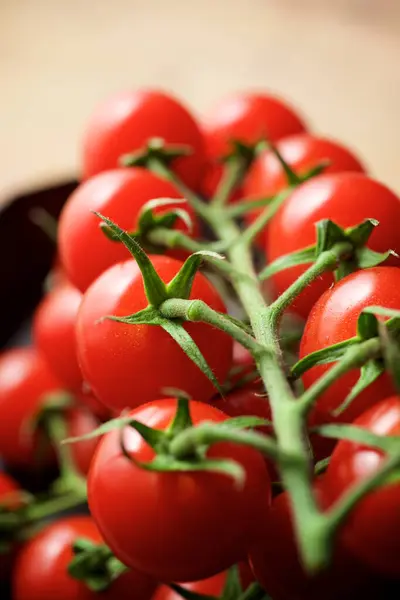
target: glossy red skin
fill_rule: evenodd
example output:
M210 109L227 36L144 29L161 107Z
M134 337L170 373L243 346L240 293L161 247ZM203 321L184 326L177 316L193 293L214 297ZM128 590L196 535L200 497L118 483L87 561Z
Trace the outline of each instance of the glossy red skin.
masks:
M271 262L283 255L302 249L316 242L315 224L322 219L329 218L343 227L355 226L367 218L376 218L380 224L372 233L368 245L372 249L379 252L384 252L390 249L400 252L400 200L395 194L382 184L359 173L340 173L316 177L297 188L283 204L269 225L266 246L266 254ZM306 288L294 302L290 309L306 319L312 307L325 290L333 284L333 275L328 273L321 276ZM282 293L306 270L307 266L297 266L285 270L273 276L271 280L277 294ZM391 264L400 265L399 259L393 257L387 262Z
M45 358L53 372L70 391L80 391L82 387L82 375L78 363L76 349L75 326L78 311L82 298L80 291L69 283L65 283L58 286L44 298L36 311L33 326L33 333L36 346Z
M198 125L186 108L174 97L161 91L141 89L121 92L109 98L95 110L87 126L83 139L82 162L83 178L86 179L100 172L116 168L121 155L137 151L144 147L151 138L163 138L167 144L188 146L192 151L190 155L177 159L173 165L174 170L189 187L196 188L202 176L205 160L203 137Z
M400 269L396 267L376 267L350 274L324 294L315 305L306 324L300 346L300 359L310 353L356 336L358 318L363 309L368 306L377 305L400 310ZM360 373L357 368L337 379L318 400L313 415L313 420L318 423L335 420L330 413L342 403L356 382ZM350 422L372 405L394 393L394 388L389 375L385 373L358 395L352 403L336 420L346 422ZM306 390L333 365L328 364L314 367L303 375L303 382Z
M61 386L44 360L34 348L17 348L3 352L0 358L0 455L8 466L22 469L38 467L37 458L38 438L29 431L29 422L35 415L39 409L43 396L48 393L60 390ZM50 453L44 453L42 466L54 461Z
M251 448L228 443L212 445L207 456L237 460L244 468L246 473L245 485L239 489L230 477L214 473L200 472L152 472L141 469L123 455L120 446L120 432L114 431L104 437L98 448L89 473L88 492L90 510L112 551L126 564L148 573L156 579L163 581L195 581L210 577L227 568L243 557L251 541L260 534L270 500L270 481L263 457ZM142 406L131 413L134 418L150 427L165 430L171 423L176 411L177 403L176 399L164 399ZM125 446L135 459L146 462L153 458L154 452L131 427L123 432ZM222 422L227 418L222 412L204 403L191 401L190 410L194 425L203 421Z
M116 169L102 173L82 183L72 194L64 207L60 217L58 238L60 252L63 264L70 281L83 292L103 272L112 265L128 258L128 252L123 244L111 241L100 230L101 220L93 212L97 212L108 217L124 229L131 231L136 229L141 208L150 200L161 198L181 198L181 195L171 183L142 168L133 168L129 169ZM183 208L192 216L194 223L194 236L197 231L196 221L190 205L185 204L172 204L169 208L178 207ZM181 220L177 220L176 229L187 231L187 227ZM166 212L169 207L155 209L155 213Z
M182 584L183 588L192 592L199 594L209 595L220 598L224 590L227 576L227 572L222 572L212 577L195 582ZM182 596L172 590L167 585L162 585L157 590L152 600L181 600ZM239 565L242 587L244 592L250 584L255 580L248 563L242 562Z
M18 508L19 502L15 497L15 493L21 491L19 484L12 478L4 472L0 472L0 507L4 507L13 510ZM0 553L0 584L9 579L11 572L18 548L13 545L4 553Z
M96 280L86 293L79 312L77 325L78 354L83 374L97 397L112 410L121 410L127 407L132 408L149 401L162 397L162 390L167 387L178 388L203 401L210 399L215 390L212 384L169 335L159 327L148 325L133 325L98 319L108 315L126 316L145 308L149 304L144 293L142 276L135 261L130 260L112 267ZM232 338L222 332L201 323L188 323L184 327L192 336L219 381L224 382L232 361ZM213 285L199 272L195 277L190 298L201 299L216 310L225 312L225 308ZM154 256L150 258L162 281L168 282L176 275L182 263L168 257Z
M229 393L223 397L218 397L213 403L218 409L231 417L249 415L271 420L271 412L268 398L262 394L263 386L259 383L245 385Z
M400 481L382 486L370 493L358 504L344 524L341 534L342 541L358 558L385 575L399 577L400 573L400 516L399 512L400 494ZM332 503L363 480L373 475L384 460L384 454L378 450L345 440L340 440L334 451L326 475L327 494ZM400 436L400 400L398 396L393 396L373 406L354 421L354 425L361 427L381 436Z
M67 432L68 437L82 437L100 426L100 422L93 413L83 407L76 407L68 410L66 414ZM82 475L87 475L95 451L99 442L99 438L78 441L70 445L71 454L77 469Z
M306 127L302 120L289 105L274 96L260 93L238 92L220 100L203 120L203 131L209 156L215 159L223 157L231 151L229 140L239 140L244 143L253 144L260 140L263 136L274 142L283 137L294 134L303 132Z
M328 159L329 165L324 169L324 174L347 172L365 172L363 165L352 152L337 142L326 138L319 137L304 133L283 138L277 142L276 147L284 159L298 175L304 175L323 161ZM245 180L243 187L243 194L244 198L272 197L287 187L288 183L282 167L273 152L266 150L258 158L252 166ZM257 209L247 214L246 219L251 224L262 210ZM259 240L266 240L266 229Z
M255 577L270 595L276 600L338 600L352 600L356 598L370 598L367 594L375 583L375 578L367 567L356 560L351 554L341 547L335 551L332 564L329 569L313 578L308 577L302 569L294 539L290 506L288 497L286 493L282 493L273 500L265 536L251 549L249 557ZM326 508L327 501L325 497L324 480L315 481L315 492L321 509ZM371 599L376 597L372 594Z
M72 545L76 539L83 538L98 543L103 543L102 538L93 520L87 516L75 516L61 519L49 525L25 545L19 557L13 576L13 600L91 600L97 598L108 600L150 600L154 591L155 583L147 576L134 570L123 574L114 581L108 589L99 593L92 591L82 582L75 579L68 574L67 569L73 556Z

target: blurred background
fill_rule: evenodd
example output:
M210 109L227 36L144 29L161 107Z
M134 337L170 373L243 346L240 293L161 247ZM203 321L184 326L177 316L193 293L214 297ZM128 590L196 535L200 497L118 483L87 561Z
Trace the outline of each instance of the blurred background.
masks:
M94 106L107 95L119 89L147 85L169 88L193 106L200 115L222 95L241 88L266 88L286 97L305 114L317 131L335 136L356 149L364 158L374 174L399 191L400 187L399 151L400 147L400 1L395 0L152 0L0 0L0 187L3 198L5 190L19 191L67 178L79 169L79 145L82 129Z

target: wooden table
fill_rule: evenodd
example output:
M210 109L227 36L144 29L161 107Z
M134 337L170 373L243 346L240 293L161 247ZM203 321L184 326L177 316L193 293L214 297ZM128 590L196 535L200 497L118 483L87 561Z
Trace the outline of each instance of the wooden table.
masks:
M289 98L305 113L316 130L336 137L353 146L365 159L375 175L400 191L400 67L400 1L391 0L148 0L0 0L0 185L3 192L9 188L24 188L52 181L75 172L79 167L79 141L86 119L97 102L112 92L126 87L145 85L167 87L180 95L201 114L221 95L240 88L268 88Z

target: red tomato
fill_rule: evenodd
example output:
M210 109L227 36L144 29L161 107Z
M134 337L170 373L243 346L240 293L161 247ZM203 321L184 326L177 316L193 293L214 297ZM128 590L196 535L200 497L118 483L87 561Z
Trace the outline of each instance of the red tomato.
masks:
M268 258L271 262L282 256L312 245L316 240L315 223L327 217L343 227L355 226L367 218L375 218L381 223L371 235L368 246L375 251L382 252L392 249L400 252L400 199L384 185L359 173L340 173L342 174L321 175L299 186L282 205L269 226L266 248ZM292 305L292 310L304 318L307 317L312 307L324 291L332 285L333 275L328 273L321 276L304 290ZM278 294L282 293L306 270L307 266L297 266L285 270L275 275L271 279ZM396 264L400 264L398 259L394 259Z
M78 317L77 327L78 353L83 374L97 397L112 410L121 410L127 407L134 407L162 396L163 387L172 387L180 389L205 402L213 395L214 389L213 385L170 336L158 326L126 324L100 319L108 315L129 315L145 308L148 304L144 291L142 276L135 261L130 260L113 266L97 279L85 294ZM224 381L232 361L232 339L224 333L201 323L188 323L184 327L192 336L219 381ZM223 303L213 286L201 273L195 276L191 297L203 300L217 311L226 311ZM168 257L154 256L151 261L163 281L169 282L180 269L181 263Z
M82 387L82 375L78 364L76 352L75 323L82 296L80 292L68 282L57 287L43 299L36 312L34 320L34 337L36 345L45 358L54 373L67 388L73 391L80 391Z
M369 570L361 564L348 552L341 548L335 551L332 565L325 571L314 577L307 576L301 566L293 534L291 510L287 493L281 493L273 502L269 517L266 535L250 550L250 561L256 578L269 594L276 600L334 600L338 598L345 600L351 600L355 598L369 598L365 593L369 591L375 580ZM326 505L323 479L314 483L318 501L322 510Z
M227 155L232 149L229 142L235 140L250 144L254 144L266 136L273 142L285 136L305 131L305 125L293 109L279 99L270 95L243 92L234 94L221 100L204 119L203 130L208 157L208 165L202 185L202 192L208 199L214 195L221 177L223 168L219 162L221 158ZM231 197L232 202L242 197L243 193L239 188Z
M126 258L127 252L123 244L111 241L100 230L100 220L92 211L99 212L113 220L121 227L128 230L135 229L141 208L150 200L158 198L181 198L179 192L167 181L150 172L140 168L118 169L102 173L81 184L68 200L60 217L59 230L59 246L64 267L71 282L83 292L104 270ZM194 218L193 212L189 205L176 204L170 207L178 206L185 209ZM184 231L186 225L179 219L175 227ZM154 210L157 213L168 211L169 206Z
M2 509L11 510L18 508L20 503L15 494L21 491L20 487L15 480L3 472L0 472L0 514ZM4 551L0 552L0 587L2 582L9 579L14 560L16 555L17 549L16 545L13 544Z
M324 174L344 172L364 172L365 170L361 163L347 148L332 140L307 134L299 134L280 139L276 145L277 149L288 164L298 175L304 175L313 168L325 160L329 161L329 166L325 168ZM246 179L244 190L246 195L274 196L287 186L287 179L280 163L272 151L265 150L254 163Z
M99 593L90 590L84 582L76 580L68 574L68 566L73 557L72 546L75 540L82 538L99 544L103 543L102 537L92 519L87 516L75 516L61 519L49 525L25 545L19 557L13 576L13 600L91 600L100 597L106 600L150 600L154 591L155 583L147 576L134 570L125 573L118 577L106 590Z
M32 435L29 429L29 422L35 415L39 409L44 395L60 389L60 384L36 350L32 348L17 348L2 353L0 357L0 455L7 464L15 468L29 468L35 466L38 449L38 442L37 435ZM42 458L45 463L51 462L51 456L47 453Z
M324 174L346 172L364 172L364 167L356 157L347 149L335 141L306 134L300 134L281 139L276 146L283 158L298 175L304 175L324 160L328 160L330 164L325 170ZM251 168L243 187L245 197L253 199L260 197L272 197L287 187L288 183L284 172L276 156L270 151L265 151L260 155ZM252 223L262 210L258 209L247 214L247 222ZM265 229L261 238L266 240Z
M246 477L243 487L238 487L230 477L210 472L153 472L140 468L126 458L120 447L120 431L113 431L104 437L98 448L89 474L88 493L90 509L106 540L117 556L126 564L143 571L162 581L195 581L209 577L227 568L245 555L248 543L260 533L270 499L270 483L263 457L253 449L229 443L214 444L208 451L208 457L233 459L245 467ZM174 399L164 399L142 406L131 413L132 417L150 427L164 430L172 423L178 402ZM131 427L123 431L125 447L136 461L149 462L154 456L154 451ZM227 417L215 408L200 402L191 401L190 410L194 425L204 421L223 422Z
M39 435L30 431L30 421L38 412L46 394L62 390L62 386L49 370L48 366L34 348L18 348L3 353L0 360L0 455L9 467L24 469L44 467L55 462L54 453L47 447L42 451ZM70 408L66 414L67 436L81 436L95 429L98 425L97 419L89 412L81 408ZM98 440L89 440L72 445L71 452L79 470L83 473L87 472L95 448Z
M398 577L400 572L400 515L399 511L400 493L400 481L397 473L397 478L373 491L357 504L341 530L341 538L344 544L359 558L378 571L390 576ZM370 477L380 466L384 459L384 454L379 450L346 440L340 440L333 453L326 475L327 490L331 501L335 501L365 478ZM393 396L375 405L356 419L354 424L381 436L400 436L400 401L398 396Z
M90 119L83 139L83 177L86 179L101 172L117 167L121 155L137 151L144 147L151 138L163 138L167 144L187 146L192 152L189 156L182 157L174 161L174 171L191 187L196 188L202 176L205 161L203 137L197 124L192 116L180 102L170 95L160 91L142 90L120 92L99 106Z
M222 572L212 577L195 582L183 584L180 586L191 592L219 598L221 597L225 587L227 575L227 572ZM172 590L166 585L162 585L158 589L152 599L153 600L181 600L182 597L177 593ZM243 591L254 581L254 577L247 563L241 562L239 565L242 587Z
M305 131L305 125L292 108L276 97L266 94L243 92L239 92L223 99L207 114L202 125L208 153L211 158L217 159L227 155L231 149L229 142L235 140L251 144L258 142L263 136L274 142L283 137Z
M395 267L376 267L356 272L346 277L325 293L314 306L305 327L300 347L300 359L310 353L353 337L356 333L358 316L366 306L379 305L400 310L400 269ZM330 413L343 402L360 375L360 371L356 368L336 380L318 400L312 417L316 422L333 421L334 419ZM389 375L385 373L358 395L348 408L337 419L346 423L351 421L371 406L395 391ZM302 376L306 390L333 365L327 364L314 367Z
M226 414L232 417L247 415L257 416L266 419L271 419L271 412L268 399L262 391L263 387L259 382L258 384L248 384L233 391L223 397L219 397L213 401L214 405Z

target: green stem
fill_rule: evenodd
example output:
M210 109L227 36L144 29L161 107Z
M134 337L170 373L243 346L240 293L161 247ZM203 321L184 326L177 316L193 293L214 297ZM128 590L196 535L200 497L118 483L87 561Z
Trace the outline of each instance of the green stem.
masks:
M289 187L274 198L261 213L256 219L241 235L241 245L245 245L250 246L254 240L263 230L276 213L285 200L293 190L295 188Z
M218 207L224 206L228 201L232 193L234 192L238 185L242 180L248 166L241 156L235 156L226 162L224 170L215 195L211 203Z
M301 292L316 279L325 272L335 270L341 258L348 255L352 250L352 244L345 242L341 242L332 247L332 249L322 252L317 259L290 287L286 289L274 303L270 306L270 310L274 313L274 318L279 319L282 314Z
M231 218L236 218L240 217L245 214L256 209L263 208L273 202L274 197L267 197L254 200L245 200L240 202L236 202L230 206L226 207L227 215Z
M233 320L209 307L206 303L200 300L188 300L172 299L164 302L159 308L162 315L168 318L178 318L194 322L203 322L208 324L227 333L252 353L256 354L260 352L260 347L256 340Z
M153 160L149 160L148 168L157 174L171 182L179 192L181 192L183 196L196 212L199 216L205 219L207 214L207 206L196 193L195 193L166 165L160 160L155 159Z
M279 449L274 439L263 434L252 431L235 430L227 426L226 429L208 423L204 423L195 427L189 428L183 431L172 440L169 447L169 452L174 455L177 459L184 459L185 457L194 455L199 446L205 445L208 446L215 443L225 441L248 445L258 450L264 454L276 460L283 460ZM297 456L291 456L287 455L283 458L287 463L292 462L297 464Z
M369 360L380 357L381 353L381 343L379 338L373 338L349 347L341 360L336 363L306 391L302 395L298 401L300 407L304 414L308 413L318 398L340 377L349 371L355 368L359 368L365 364Z

